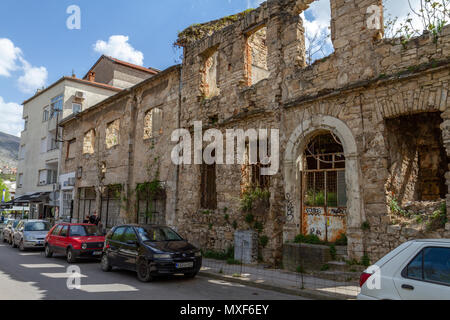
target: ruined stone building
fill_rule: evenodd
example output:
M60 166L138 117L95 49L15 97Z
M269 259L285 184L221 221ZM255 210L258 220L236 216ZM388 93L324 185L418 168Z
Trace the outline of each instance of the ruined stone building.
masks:
M450 28L446 27L438 38L425 34L408 42L383 38L383 30L374 28L370 8L382 9L382 0L331 0L331 33L334 53L308 66L306 62L304 28L300 15L313 0L269 0L256 9L200 25L194 25L181 33L177 42L184 50L182 65L174 66L64 121L64 143L61 172L76 172L73 218L80 220L93 208L97 209L108 228L123 221L145 223L165 223L174 227L189 240L203 248L224 250L233 244L233 230L250 228L260 231L260 258L270 262L280 261L283 244L292 241L299 234L314 234L323 241L333 242L346 236L349 258L361 258L365 253L373 261L408 239L420 237L449 237L450 225L419 227L419 217L429 217L444 203L450 206L448 157L450 153L450 118L448 88L450 77ZM216 128L225 133L227 129L278 129L280 137L280 170L273 176L260 175L264 165L260 159L254 164L174 165L170 156L176 143L171 141L172 132L179 127L193 132L194 121L202 121L203 129Z

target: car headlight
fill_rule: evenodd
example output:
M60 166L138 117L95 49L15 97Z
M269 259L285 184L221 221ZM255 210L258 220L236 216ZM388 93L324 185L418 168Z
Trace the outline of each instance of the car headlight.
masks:
M154 254L154 258L157 259L169 259L171 258L171 254Z
M83 250L87 248L87 244L85 243L83 243L81 247Z
M196 253L195 251L195 257L201 257L202 255L201 251L197 251Z

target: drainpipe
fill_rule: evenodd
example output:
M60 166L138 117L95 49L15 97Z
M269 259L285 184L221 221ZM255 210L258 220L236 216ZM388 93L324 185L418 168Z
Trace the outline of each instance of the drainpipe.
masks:
M181 124L181 117L182 95L182 80L183 70L182 65L180 65L179 70L179 86L178 93L177 114L177 128L180 128ZM176 166L175 187L175 197L174 210L175 214L174 221L171 221L173 226L175 226L175 221L177 220L178 214L178 206L179 184L179 178L180 166L178 165Z

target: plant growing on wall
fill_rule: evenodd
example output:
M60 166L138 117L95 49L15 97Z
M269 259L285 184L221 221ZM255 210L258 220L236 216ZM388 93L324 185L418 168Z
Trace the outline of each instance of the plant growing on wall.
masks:
M255 188L255 189L246 190L243 194L241 200L241 210L244 212L250 212L254 209L255 209L257 205L262 204L263 204L267 209L269 205L270 193L268 190L263 190L259 188Z
M444 27L450 20L450 0L420 0L417 8L413 7L410 0L408 0L410 11L405 19L401 20L397 17L390 16L386 19L385 26L385 35L389 38L394 38L401 37L403 45L406 45L412 37L419 36L426 32L430 32L436 42L440 36Z

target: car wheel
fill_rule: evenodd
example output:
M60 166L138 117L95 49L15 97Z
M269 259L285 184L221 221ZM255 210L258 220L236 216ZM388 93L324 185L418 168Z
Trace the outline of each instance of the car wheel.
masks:
M101 269L105 272L110 272L112 269L112 267L110 263L106 253L102 255L101 262Z
M49 245L47 244L45 247L45 257L50 258L54 255L53 254L52 250L51 250Z
M198 272L193 272L191 273L185 273L184 276L185 278L190 279L195 278Z
M75 255L74 254L72 249L70 248L68 248L66 255L67 262L70 264L75 263L76 259Z
M152 281L152 277L150 271L150 267L146 260L140 260L137 265L137 275L138 279L142 282L148 282Z
M21 251L25 251L25 249L24 244L22 239L19 244L19 250Z

